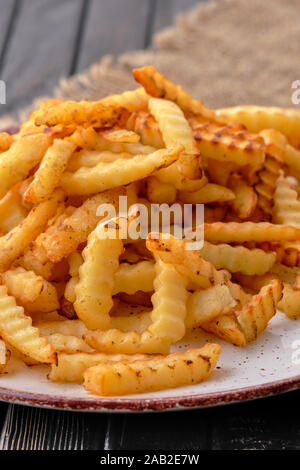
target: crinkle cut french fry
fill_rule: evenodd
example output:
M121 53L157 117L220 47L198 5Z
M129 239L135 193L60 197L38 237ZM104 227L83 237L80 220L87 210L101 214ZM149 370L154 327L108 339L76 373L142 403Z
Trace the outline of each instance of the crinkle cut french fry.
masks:
M186 244L185 240L176 239L171 234L169 239L163 237L163 234L150 233L146 243L147 248L162 259L166 263L175 264L178 271L195 281L201 288L207 288L215 284L224 284L229 278L221 271L217 271L211 263L203 259L198 252L186 249Z
M30 170L39 163L51 142L50 137L42 133L25 136L14 142L8 150L1 154L0 167L0 178L1 182L0 193L0 198L3 197L10 188L17 183L27 177Z
M34 176L33 180L24 194L25 201L29 201L35 203L43 202L47 197L49 197L54 190L59 184L61 176L65 170L69 160L76 147L74 143L70 141L58 139L55 139L51 147L50 146L44 156L40 165Z
M106 331L96 330L87 332L84 336L84 338L91 347L98 351L109 353L136 354L136 353L151 354L161 354L165 355L169 353L170 347L170 343L165 341L161 338L155 336L147 331L140 334L136 331L125 332L115 329L110 329Z
M16 305L15 299L7 294L7 290L5 286L0 286L0 333L2 338L24 354L29 356L39 362L46 363L54 362L55 356L52 346L48 342L46 338L41 337L37 328L33 327L31 318L25 315L22 307Z
M283 175L282 172L277 181L274 197L273 219L274 223L289 225L291 225L297 228L300 228L300 203L297 192L294 190L289 182Z
M88 368L96 365L100 363L104 363L119 362L128 363L136 361L146 360L153 357L153 358L159 356L154 356L139 354L131 355L119 354L89 353L79 352L74 354L58 353L56 362L51 365L51 370L48 376L49 380L56 382L61 382L82 383L84 371Z
M16 267L18 268L11 269L3 273L1 276L2 283L7 287L8 294L13 296L18 299L22 302L32 302L36 300L40 294L42 290L44 282L43 278L41 276L37 276L33 271L27 271L21 267Z
M9 190L6 194L0 201L0 232L7 233L23 221L28 213L28 210L24 206L22 202L22 198L17 190Z
M143 88L136 88L138 89L126 91L120 94L112 95L106 97L101 100L101 103L106 105L121 106L125 108L130 111L134 111L139 109L143 109L147 105L149 97Z
M200 255L206 260L210 262L218 269L226 269L231 272L239 272L251 275L258 274L263 274L270 270L275 263L276 259L276 253L267 253L263 250L257 249L250 250L242 246L237 246L233 247L229 245L225 244L214 245L208 242L204 242L204 246L200 251Z
M200 189L194 192L190 191L179 191L178 197L182 202L190 204L221 202L230 201L234 200L235 196L234 192L229 189L225 187L210 183L208 183Z
M265 147L263 139L256 135L243 130L243 131L234 132L227 126L216 129L214 124L209 123L197 128L194 132L194 135L198 149L202 155L208 159L213 159L222 162L233 162L240 166L249 166L249 170L252 172L263 164L265 157Z
M31 313L38 312L50 312L59 309L59 303L57 291L54 285L44 279L42 291L39 295L36 300L32 301L22 302L23 307L24 306L25 310Z
M91 168L95 167L99 163L106 164L114 162L119 159L128 160L132 158L132 154L129 152L119 152L117 153L110 150L106 150L100 151L96 150L82 149L83 150L74 153L67 166L66 171L74 173L82 167Z
M205 240L214 243L229 243L236 242L241 243L249 241L255 241L259 242L270 241L293 240L300 240L300 229L291 226L271 224L267 222L256 223L252 222L245 222L239 223L233 222L227 223L217 222L210 224L204 224Z
M147 197L150 202L158 204L164 204L162 203L172 204L176 201L177 193L175 186L169 183L163 183L158 179L154 176L150 176L147 180Z
M140 83L145 89L148 94L156 98L164 98L176 102L183 111L191 112L197 115L198 114L213 120L216 116L214 111L205 107L201 102L201 101L193 99L181 86L175 84L168 80L152 66L145 66L138 69L134 69L132 73L136 81Z
M61 182L62 186L68 194L84 194L88 195L104 191L142 179L148 176L159 169L167 167L173 163L179 156L183 147L179 145L165 149L160 149L146 157L143 154L134 156L130 159L118 159L111 163L98 163L95 167L89 168L82 167L74 173L66 172L62 175Z
M190 295L187 304L187 314L185 323L187 328L192 328L200 326L204 323L209 321L215 317L230 312L238 304L232 296L229 289L226 285L217 285L210 288L197 291Z
M7 347L4 341L0 338L0 375L1 375L6 372L5 371L7 365L9 361L11 354L10 350Z
M115 364L107 364L103 363L87 369L84 373L84 385L87 391L100 395L124 395L134 393L142 393L148 391L155 391L167 388L172 388L199 383L205 380L209 377L216 365L221 349L218 344L208 344L198 349L191 349L183 353L174 353L164 358L150 359L146 361L137 361L127 364L119 362Z
M192 155L198 153L194 139L192 130L182 111L176 103L167 100L154 98L150 98L148 106L151 113L156 119L163 138L164 142L167 147L173 145L180 144L184 146L184 152Z
M235 196L234 200L230 202L230 205L234 211L240 219L248 219L254 212L257 205L258 198L252 186L248 185L244 179L237 175L231 175L228 180L228 186L233 192Z
M21 255L29 244L31 242L40 234L45 227L48 221L55 213L59 203L64 200L64 194L62 190L57 189L48 200L33 208L23 222L17 226L8 233L0 238L0 271L3 271L9 267L11 263Z
M136 133L132 131L124 129L110 129L103 131L101 134L105 139L111 142L126 143L130 143L137 142L140 140L140 136Z
M283 286L281 282L277 280L273 280L267 285L262 288L259 293L252 298L250 302L243 307L243 309L238 312L237 317L238 322L244 332L247 342L255 340L259 334L265 329L270 319L275 315L277 306L282 297Z
M59 320L49 321L42 320L35 323L34 324L40 331L42 335L47 336L58 333L64 335L68 335L80 337L88 331L86 325L80 320L70 320L63 319Z
M119 292L124 292L130 295L140 290L146 292L153 292L153 283L155 276L155 264L151 261L142 261L135 264L121 263L118 270L114 276L114 282L113 295Z
M89 235L87 246L82 253L84 261L79 270L79 281L75 288L75 293L76 299L74 303L75 310L79 318L90 328L106 328L109 324L110 319L109 312L113 306L112 296L114 285L114 275L118 269L119 263L119 257L123 250L123 244L122 240L108 238L104 239L100 239L96 230Z
M285 313L288 318L295 320L300 318L300 289L297 287L290 284L284 283L282 299L277 304L279 310Z
M163 140L162 135L157 122L153 116L149 112L141 111L136 111L131 114L129 119L126 124L126 128L130 129L138 134L140 137L142 144L151 146L158 149L162 148L166 145Z
M231 314L224 314L226 315L221 315L205 323L201 324L201 328L208 332L213 334L227 342L228 342L236 346L242 347L246 346L247 341L245 335L240 326L235 315Z
M92 125L96 127L111 127L115 125L120 125L126 122L129 114L125 108L109 104L104 104L100 101L96 102L80 101L81 102L71 101L63 101L65 102L56 103L47 107L42 108L35 113L34 121L37 126L43 126L52 127L59 124L66 126L71 124L75 124L80 126L87 127Z
M97 208L103 204L112 204L118 211L119 196L126 196L126 189L122 187L99 194L88 199L70 216L61 224L54 233L49 233L45 232L43 239L42 245L45 249L48 257L52 262L56 263L60 261L78 248L79 245L87 240L89 233L92 232L103 217L103 215L97 216Z
M92 352L92 350L83 339L76 336L66 335L59 333L54 333L46 337L50 345L51 344L55 352L60 353L62 352L72 354L79 352Z
M216 113L219 118L231 122L242 122L251 132L258 132L264 129L274 129L279 131L287 137L292 137L300 134L300 110L293 108L285 108L244 105L230 108L217 109Z
M276 188L278 179L280 175L280 169L284 162L276 158L271 155L267 154L264 163L262 170L258 173L259 183L255 185L255 189L258 195L258 199L257 203L259 208L261 208L266 217L269 218L272 214L273 207L274 201L274 195Z
M90 332L85 335L85 339L91 346L100 351L107 352L119 352L131 354L138 353L159 353L166 354L169 350L169 345L179 340L184 336L185 332L186 301L187 297L186 280L178 273L173 265L167 265L158 259L155 267L156 273L156 277L154 283L155 292L151 298L153 305L153 310L151 314L152 323L147 330L140 334L135 331L129 332L124 332L114 329L103 332L99 330Z

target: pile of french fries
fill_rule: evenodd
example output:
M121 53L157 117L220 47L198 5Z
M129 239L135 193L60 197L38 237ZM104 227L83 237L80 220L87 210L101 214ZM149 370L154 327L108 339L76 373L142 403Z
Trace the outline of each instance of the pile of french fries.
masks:
M123 395L194 384L208 379L216 364L222 347L209 342L184 352L170 353L171 346L183 339L189 329L204 330L235 346L244 347L262 332L279 309L291 319L300 318L300 199L300 110L244 106L213 111L149 66L133 70L134 77L141 87L119 95L109 96L97 102L48 100L20 128L17 134L0 133L0 274L0 374L8 373L10 356L16 356L28 365L48 364L51 368L48 377L51 381L82 383L88 392L99 395ZM96 209L103 204L112 204L118 212L120 196L126 196L131 204L205 204L204 245L200 250L188 250L186 239L160 233L149 233L146 239L99 238L97 230L103 218Z

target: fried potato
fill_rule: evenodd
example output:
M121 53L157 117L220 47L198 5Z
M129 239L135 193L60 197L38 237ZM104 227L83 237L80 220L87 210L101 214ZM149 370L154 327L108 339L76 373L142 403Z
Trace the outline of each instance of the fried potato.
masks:
M124 292L130 295L138 291L151 292L153 291L153 284L155 276L155 266L153 262L144 260L132 265L127 263L121 263L118 269L114 275L114 282L113 295L120 292Z
M110 130L103 131L101 134L104 138L111 142L128 143L137 142L140 140L140 136L136 133L135 132L123 129L108 129Z
M244 105L230 108L217 109L216 114L220 119L232 122L242 122L251 132L258 132L262 130L271 128L279 131L289 138L300 134L300 110L293 108L285 108Z
M48 376L49 380L57 382L82 383L84 371L89 368L95 366L100 363L116 363L114 362L130 363L139 360L146 360L150 358L159 357L157 356L151 356L140 354L132 355L118 354L92 353L77 352L72 354L60 353L57 356L57 361L51 365L51 370Z
M229 245L225 244L214 245L208 242L204 242L203 248L199 251L201 256L207 261L211 262L217 269L225 269L231 272L239 272L250 275L263 274L270 270L276 261L276 253L267 253L259 249L250 250L242 246L237 246L233 247Z
M96 102L80 101L81 102L71 101L65 101L42 108L36 112L34 121L37 126L43 126L52 127L59 124L65 126L74 124L79 126L88 127L92 125L98 127L111 127L115 125L121 125L126 122L129 114L125 108L108 104L104 104L100 101Z
M18 225L24 220L28 213L28 210L24 206L22 202L22 198L18 191L14 190L9 190L6 194L0 201L0 231L3 233L7 233Z
M74 143L70 141L55 139L51 147L49 147L43 158L38 170L36 172L32 181L24 195L24 200L34 203L39 203L47 199L59 184L61 176L65 170L69 160L76 147Z
M209 123L197 128L194 132L194 135L198 149L204 157L222 162L230 162L238 164L240 166L249 166L252 171L259 168L263 164L265 157L265 146L262 138L245 130L234 132L230 127L226 126L220 127L216 129L214 124Z
M255 241L259 242L270 241L293 240L300 240L300 230L291 226L270 224L266 222L257 223L251 222L247 222L237 223L233 222L227 223L217 222L210 224L205 224L204 228L205 234L205 240L206 240L212 243L230 243L234 242L241 243L249 241Z
M177 145L179 144L184 146L184 152L190 155L193 155L198 153L191 128L182 111L174 102L163 99L154 98L150 98L148 105L151 114L155 117L162 135L164 142L167 147Z
M264 163L262 170L258 174L259 179L259 183L255 185L255 189L258 195L257 203L259 208L261 208L265 216L269 219L272 214L273 207L274 201L274 195L276 188L278 179L280 175L280 170L283 164L283 161L279 159L267 154Z
M113 302L112 297L114 285L114 275L117 271L119 266L119 257L123 250L123 245L122 240L106 238L107 239L100 239L96 230L89 235L87 246L82 253L84 262L79 269L79 281L76 285L75 290L76 299L74 303L75 310L79 318L91 329L100 328L106 328L110 322L109 312L113 306Z
M148 249L160 257L160 259L166 263L175 264L178 271L185 276L193 280L198 286L198 288L207 288L217 284L225 284L229 277L222 271L217 271L211 263L203 259L198 252L186 249L186 244L185 240L176 239L171 234L169 239L164 238L162 234L158 234L150 233L146 243Z
M0 176L1 182L0 197L1 199L12 186L26 178L31 169L35 167L39 163L51 142L50 137L42 133L33 135L25 136L15 141L7 151L1 154L0 167Z
M229 203L231 207L241 220L247 219L254 213L257 203L258 198L253 188L249 185L240 176L236 175L231 175L228 180L228 186L234 194L235 198Z
M231 201L235 199L235 194L229 189L225 187L210 183L208 183L200 189L194 192L190 191L179 191L178 196L181 201L185 203L193 204L208 203L212 203L218 201L218 202Z
M1 281L7 288L8 294L13 296L18 299L22 302L32 302L36 300L40 294L42 290L44 282L43 278L41 276L37 276L33 271L27 271L21 267L11 269L5 272L1 275Z
M97 210L100 205L105 204L113 204L118 211L119 196L126 195L126 189L121 187L94 196L86 200L71 216L67 217L54 233L45 232L44 235L42 245L46 251L48 259L55 263L60 261L78 248L79 245L87 240L89 233L91 233L104 216L102 215L97 216Z
M75 336L68 335L64 335L60 333L55 333L47 336L48 343L52 345L53 348L56 353L65 353L72 354L80 352L88 353L93 351L87 344L84 340Z
M245 347L247 342L245 335L240 326L234 314L227 314L225 315L221 315L201 325L201 328L210 333L212 333L223 340L236 346Z
M69 162L67 168L67 172L75 172L82 167L91 168L95 167L98 163L113 163L117 160L128 160L132 158L132 154L129 152L120 152L116 153L109 150L104 150L100 151L96 150L82 149L81 151L75 152Z
M134 111L139 109L143 109L147 105L149 97L143 88L137 88L137 89L124 92L120 94L112 95L106 97L101 100L102 104L110 106L115 106L119 107L120 106L125 108L129 111Z
M171 354L165 358L160 358L150 359L146 361L135 361L129 364L124 364L121 362L110 364L103 363L87 369L84 373L84 385L87 391L100 395L124 395L132 393L142 393L148 391L155 391L167 388L171 388L198 383L207 379L215 367L221 350L220 346L216 344L207 344L199 349L191 349L183 353L175 353Z
M281 174L277 181L276 186L274 197L273 222L280 224L291 225L297 228L300 228L300 203L297 192L294 190L288 180Z
M163 183L158 179L154 176L147 177L147 197L150 202L160 204L166 203L168 204L172 204L176 201L177 193L176 188L171 184L167 183Z
M13 261L19 257L30 243L43 231L48 221L55 213L59 203L64 200L64 193L60 190L56 190L48 200L33 208L25 219L17 226L5 235L0 238L0 271L3 271L7 269Z
M15 299L7 294L7 290L5 286L0 286L0 333L2 338L24 354L29 356L39 362L46 363L54 362L55 356L52 346L48 342L46 338L41 337L37 328L33 327L31 318L25 315L22 307L16 305Z
M300 317L300 289L297 287L287 283L284 283L282 299L278 302L277 306L279 310L285 313L288 318L295 320Z
M40 330L41 334L45 336L49 336L55 334L60 334L65 336L68 335L73 336L80 337L88 331L86 325L80 320L67 320L62 317L59 318L61 319L57 320L48 321L43 319L34 323L34 325Z
M265 329L270 319L275 315L277 306L282 297L283 286L281 282L277 280L272 280L269 285L263 286L258 295L253 296L250 302L243 307L237 315L237 320L245 335L247 342L255 340L260 333Z
M210 288L202 290L199 290L190 295L187 304L187 314L185 322L187 328L194 328L200 326L205 323L222 314L230 312L238 304L232 296L228 287L224 285L217 285Z
M118 159L111 163L98 163L95 167L89 168L82 167L74 173L66 172L62 175L61 182L62 186L68 194L84 194L88 195L131 183L132 182L146 177L159 169L171 165L179 156L183 147L179 145L165 149L158 150L145 158L145 154L137 155L128 160L126 159Z
M198 100L193 99L182 87L177 85L166 79L163 75L156 71L153 66L146 66L132 71L133 75L136 81L140 83L145 89L148 94L156 98L164 98L168 100L176 102L179 107L184 111L191 112L197 115L201 115L210 119L215 119L215 112L212 110L207 108Z
M27 312L31 313L38 312L43 312L47 313L59 309L59 301L57 291L54 285L44 279L43 283L43 287L38 297L33 301L21 302Z
M157 122L153 116L149 112L141 111L136 111L131 114L129 119L126 124L126 128L130 129L139 135L142 143L147 146L151 146L157 149L165 147L165 144L163 140L162 135Z

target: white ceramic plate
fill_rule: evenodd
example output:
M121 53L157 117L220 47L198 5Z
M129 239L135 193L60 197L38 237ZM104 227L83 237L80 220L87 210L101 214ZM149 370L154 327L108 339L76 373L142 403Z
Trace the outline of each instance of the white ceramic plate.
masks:
M6 401L52 408L93 411L140 411L182 409L189 407L200 407L245 400L271 395L295 389L300 387L300 322L288 320L283 314L279 313L271 321L267 330L253 343L244 348L238 348L224 342L217 340L222 346L222 353L217 367L208 381L201 384L139 395L132 395L124 397L97 397L87 393L80 385L53 383L47 380L48 367L29 367L13 361L8 374L0 378L0 399ZM180 350L190 347L200 346L207 340L216 342L216 338L202 332L199 343L199 333L191 333L190 337L178 345L175 349Z

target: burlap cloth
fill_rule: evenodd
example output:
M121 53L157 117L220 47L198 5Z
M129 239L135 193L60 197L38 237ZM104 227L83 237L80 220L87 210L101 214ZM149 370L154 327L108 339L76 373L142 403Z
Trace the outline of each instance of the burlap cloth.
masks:
M135 88L136 84L131 76L131 69L147 64L152 64L169 78L180 84L194 96L201 99L206 105L214 108L240 104L254 104L291 106L292 82L300 77L299 65L300 37L300 0L216 0L196 6L191 12L178 16L175 25L160 32L154 36L151 48L127 53L117 59L107 56L84 72L69 78L63 78L52 94L56 97L70 99L97 99L109 94ZM0 127L26 118L30 110L38 105L39 100L35 100L30 109L23 110L14 116L7 116L0 120Z

